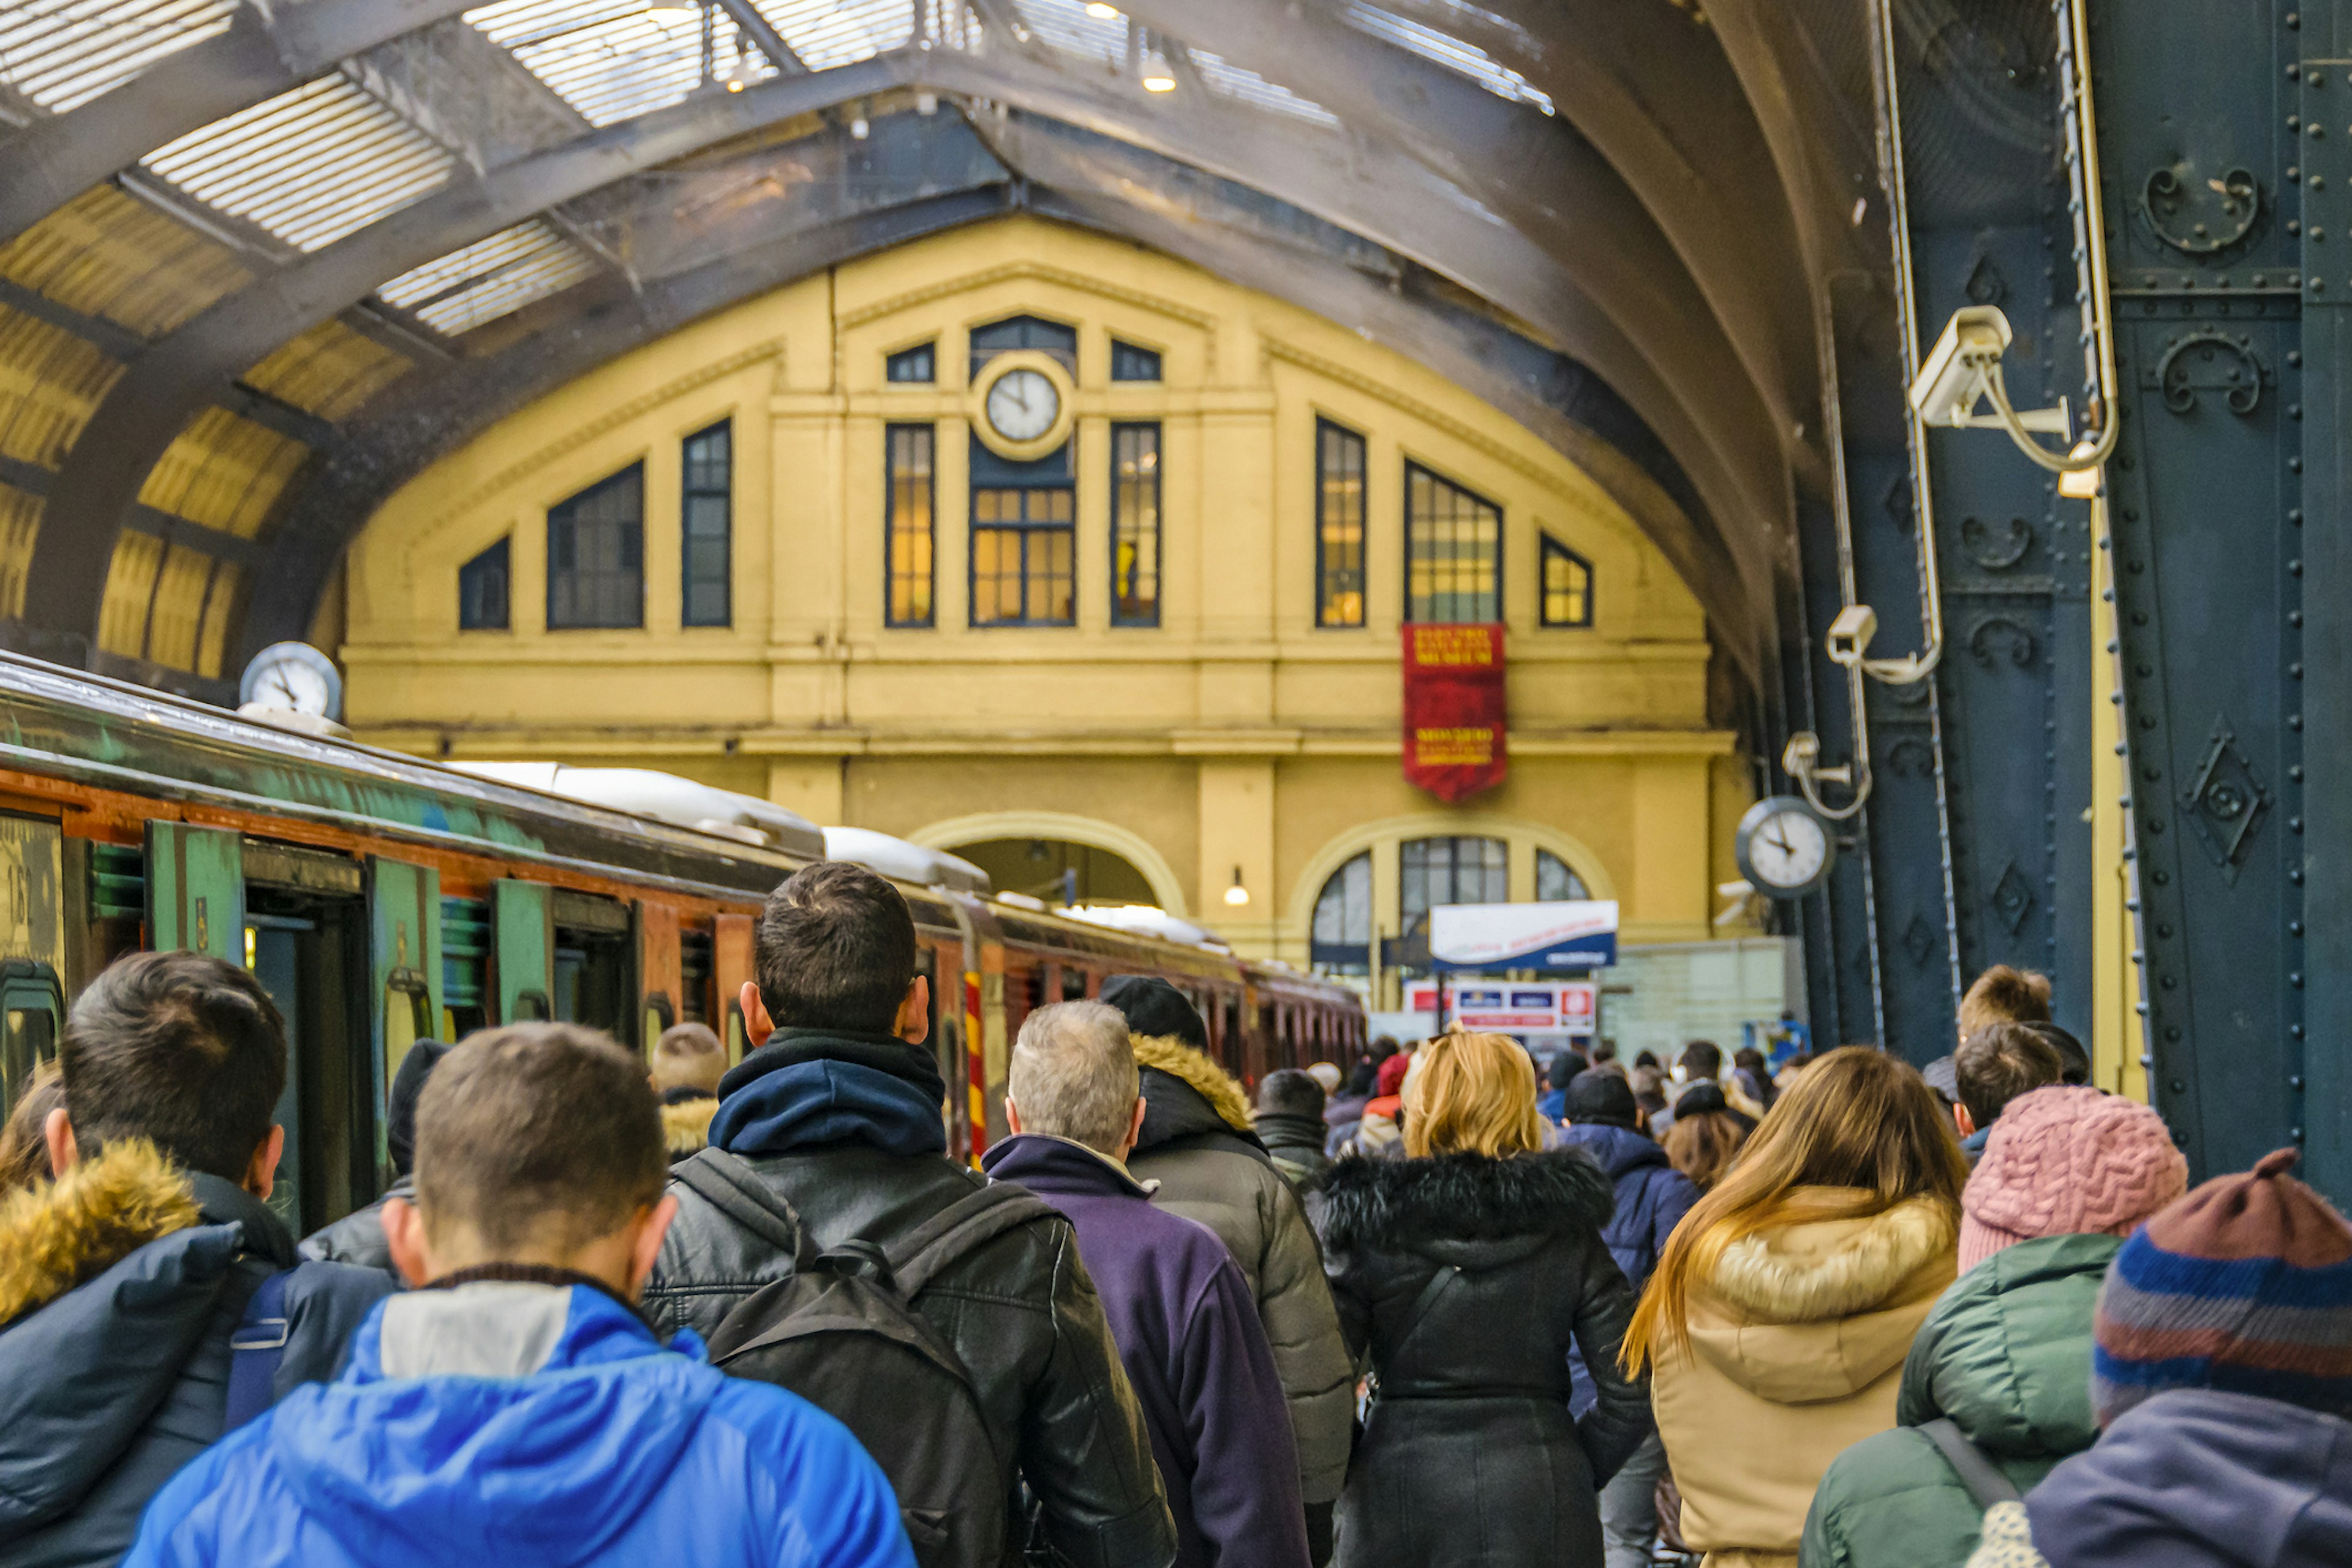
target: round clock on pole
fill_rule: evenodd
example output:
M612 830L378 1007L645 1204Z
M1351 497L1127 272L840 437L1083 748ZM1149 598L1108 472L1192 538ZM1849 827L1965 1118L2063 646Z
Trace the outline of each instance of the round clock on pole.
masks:
M1826 879L1835 859L1836 843L1828 825L1802 798L1784 795L1769 797L1756 804L1744 816L1735 835L1734 850L1738 868L1758 893L1776 899L1794 900L1820 886Z

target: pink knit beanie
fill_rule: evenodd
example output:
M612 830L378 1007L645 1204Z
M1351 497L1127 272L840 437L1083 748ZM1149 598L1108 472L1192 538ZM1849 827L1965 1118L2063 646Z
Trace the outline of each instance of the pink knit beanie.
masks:
M1965 1187L1958 1264L1963 1271L2006 1247L2045 1236L2100 1233L2127 1237L2138 1225L2186 1192L2188 1165L2158 1114L2144 1105L2086 1087L2052 1085L2010 1101L1991 1130L1983 1155Z

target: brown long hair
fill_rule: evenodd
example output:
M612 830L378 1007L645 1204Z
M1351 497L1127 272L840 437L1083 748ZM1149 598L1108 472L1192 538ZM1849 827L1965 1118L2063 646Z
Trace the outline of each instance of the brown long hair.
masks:
M1748 1134L1740 1122L1727 1111L1706 1111L1674 1118L1663 1142L1670 1163L1704 1193L1713 1189L1743 1147Z
M1506 1155L1532 1152L1542 1147L1532 1061L1528 1053L1508 1037L1494 1034L1450 1033L1433 1038L1420 1048L1403 1090L1403 1138L1406 1154L1417 1158L1434 1153L1459 1152Z
M1669 1237L1624 1337L1621 1361L1631 1373L1664 1350L1685 1346L1690 1281L1706 1277L1728 1246L1790 1219L1801 1188L1858 1188L1852 1197L1823 1206L1807 1205L1807 1218L1857 1218L1880 1214L1909 1199L1927 1198L1944 1207L1957 1224L1968 1168L1948 1118L1918 1072L1896 1058L1869 1047L1846 1047L1822 1056L1780 1099L1716 1187L1700 1199Z

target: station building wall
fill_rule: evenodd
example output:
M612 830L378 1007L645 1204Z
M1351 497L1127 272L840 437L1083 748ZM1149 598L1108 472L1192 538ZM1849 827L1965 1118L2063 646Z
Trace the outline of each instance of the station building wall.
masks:
M1627 941L1706 939L1747 783L1732 734L1708 722L1706 626L1693 595L1598 484L1525 428L1423 367L1317 317L1134 245L1024 216L916 242L772 291L656 341L513 414L402 488L368 523L348 557L339 616L350 721L362 739L425 755L657 767L773 799L823 823L868 826L943 846L1026 835L1098 845L1136 863L1172 910L1213 926L1244 951L1304 963L1318 893L1355 855L1370 855L1371 914L1384 935L1398 931L1402 847L1429 837L1499 839L1513 900L1536 896L1539 855L1556 858L1594 896L1620 899ZM1507 626L1510 773L1500 788L1449 809L1401 778L1399 629L1406 616L1408 467L1499 510L1499 616ZM981 482L1008 472L974 442L971 333L1018 316L1074 332L1067 550L1071 591L1043 590L1073 625L975 626L973 518ZM1142 558L1134 437L1123 489L1112 471L1117 427L1157 432L1157 625L1114 624L1114 572ZM918 535L906 456L908 431L929 431L929 625L890 625L889 606L912 618ZM1587 571L1582 601L1555 594L1545 621L1544 540ZM1321 457L1326 425L1361 439L1360 498ZM724 552L712 551L712 480L709 433L725 428ZM640 472L635 543L613 531L614 479ZM1348 506L1361 506L1360 606L1347 596ZM594 629L550 628L551 591L573 616L641 623ZM572 555L550 573L551 512L571 520ZM504 546L504 616L492 616L486 575ZM1141 575L1118 583L1133 621ZM1250 902L1224 902L1237 869Z

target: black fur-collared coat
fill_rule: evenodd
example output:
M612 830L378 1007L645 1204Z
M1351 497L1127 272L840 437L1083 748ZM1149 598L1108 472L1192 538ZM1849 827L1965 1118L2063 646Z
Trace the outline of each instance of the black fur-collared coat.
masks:
M1613 1205L1610 1179L1583 1154L1567 1150L1503 1158L1458 1153L1405 1160L1342 1159L1327 1174L1320 1215L1328 1272L1350 1349L1368 1359L1379 1388L1338 1510L1338 1568L1600 1568L1603 1559L1596 1492L1652 1431L1646 1379L1630 1380L1616 1369L1619 1347L1636 1300L1601 1237ZM1570 1415L1572 1345L1596 1377L1599 1400L1580 1420Z

